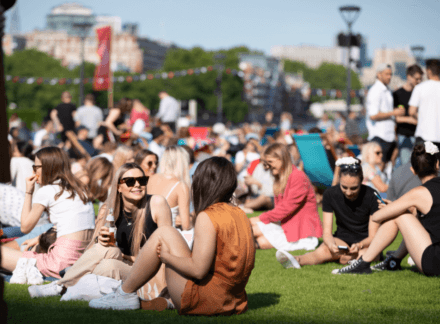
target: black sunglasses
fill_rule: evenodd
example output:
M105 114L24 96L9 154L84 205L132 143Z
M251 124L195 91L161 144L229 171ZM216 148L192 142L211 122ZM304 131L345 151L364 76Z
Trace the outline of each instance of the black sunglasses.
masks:
M158 164L158 162L156 161L149 161L147 164L150 169L153 165L153 163L156 167Z
M148 181L149 177L145 176L141 176L143 177L128 177L120 179L120 184L126 183L127 187L131 187L135 186L136 181L138 182L141 187L146 186L146 185Z
M343 171L351 170L357 172L360 170L361 170L361 166L358 164L353 164L347 165L349 164L344 164L340 166L340 170Z
M32 168L35 173L37 172L38 168L41 168L43 166L41 165L33 165Z

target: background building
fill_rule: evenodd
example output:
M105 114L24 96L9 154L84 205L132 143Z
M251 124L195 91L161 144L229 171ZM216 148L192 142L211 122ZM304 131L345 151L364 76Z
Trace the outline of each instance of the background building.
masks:
M389 87L392 91L400 87L405 83L406 79L406 69L407 67L416 63L416 59L412 54L410 49L401 49L383 48L381 49L376 49L374 52L374 56L370 67L365 67L362 74L360 78L362 83L365 87L369 87L375 82L376 78L376 70L379 65L383 63L389 64L392 66L393 74Z
M46 29L33 31L25 34L6 35L3 39L3 47L6 55L10 55L15 51L24 49L33 48L46 53L61 61L63 65L73 68L81 63L81 36L83 31L74 25L86 23L92 26L86 34L84 49L84 58L86 62L98 64L96 29L105 26L112 26L112 40L111 67L113 71L121 70L133 73L140 73L150 70L156 70L162 68L167 52L170 48L177 48L173 43L138 36L138 25L134 23L126 23L122 25L121 17L113 16L95 16L92 10L77 3L65 3L52 9L46 18Z

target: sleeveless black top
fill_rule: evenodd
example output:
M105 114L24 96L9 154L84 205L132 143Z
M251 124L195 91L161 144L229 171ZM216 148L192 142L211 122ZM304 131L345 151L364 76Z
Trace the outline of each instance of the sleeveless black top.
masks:
M440 243L440 177L436 177L426 182L423 186L428 189L431 195L433 200L433 204L429 212L424 215L419 212L420 220L422 224L429 234L431 238L433 244Z
M131 249L133 239L132 238L132 233L134 220L132 217L131 213L124 212L122 208L118 218L115 224L117 228L116 237L117 244L122 253L129 256L132 256ZM147 204L145 224L144 232L145 238L141 244L141 248L157 228L157 224L153 221L151 213L150 205L151 195L147 195Z

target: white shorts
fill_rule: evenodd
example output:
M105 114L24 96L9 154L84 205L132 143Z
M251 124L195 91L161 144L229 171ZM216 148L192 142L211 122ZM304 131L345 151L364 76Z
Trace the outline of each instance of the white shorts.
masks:
M264 236L275 249L280 250L290 251L301 250L313 250L317 247L319 242L317 237L309 237L301 239L295 242L288 242L284 232L279 222L266 224L262 222L257 222L260 229Z

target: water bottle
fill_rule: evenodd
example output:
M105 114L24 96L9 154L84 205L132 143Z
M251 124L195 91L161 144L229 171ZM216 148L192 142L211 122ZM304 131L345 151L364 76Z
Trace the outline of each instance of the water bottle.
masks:
M116 229L114 217L113 212L113 208L109 209L109 213L106 218L105 228L106 226L109 230L109 237L110 239L108 243L111 246L116 246Z

